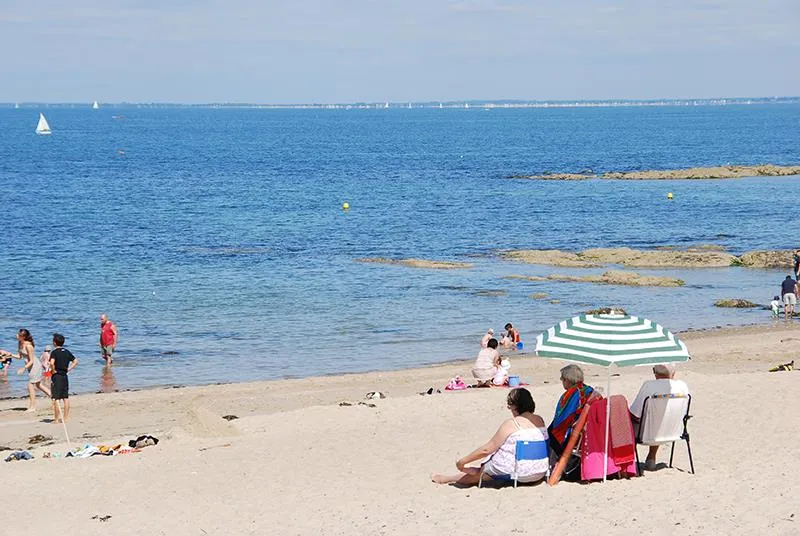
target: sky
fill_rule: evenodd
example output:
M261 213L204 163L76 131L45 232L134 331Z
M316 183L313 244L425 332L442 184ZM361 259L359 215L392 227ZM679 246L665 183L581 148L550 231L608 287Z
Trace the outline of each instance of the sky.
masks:
M0 102L178 102L315 103L489 100L566 100L800 96L800 0L165 0L0 0Z

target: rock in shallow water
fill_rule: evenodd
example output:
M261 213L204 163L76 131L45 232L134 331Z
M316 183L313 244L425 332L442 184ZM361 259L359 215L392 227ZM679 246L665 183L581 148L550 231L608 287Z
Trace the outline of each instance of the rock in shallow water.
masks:
M566 267L595 267L611 264L615 264L631 267L665 267L669 268L692 267L724 267L731 266L737 258L728 253L710 250L637 250L625 247L619 248L597 248L576 252L556 250L514 250L501 253L501 257L507 260L527 263Z
M759 307L759 305L748 300L742 299L722 299L717 301L713 304L717 307L730 308L754 308Z
M399 265L416 268L439 269L465 269L474 267L472 263L449 261L436 261L421 259L396 259L377 257L371 258L363 258L355 259L356 262L385 264L394 265Z
M617 270L609 270L599 275L576 276L572 275L551 274L546 277L536 276L512 275L504 277L507 279L519 279L535 281L585 282L589 283L632 286L680 287L684 285L684 281L680 279L676 278L661 276L647 276L632 272ZM536 299L542 299L547 297L547 293L536 293L529 297Z

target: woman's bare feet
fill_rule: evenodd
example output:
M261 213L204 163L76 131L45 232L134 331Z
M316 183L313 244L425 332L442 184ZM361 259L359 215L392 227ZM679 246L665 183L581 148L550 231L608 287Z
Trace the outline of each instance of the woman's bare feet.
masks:
M433 473L430 476L432 482L439 484L447 484L452 483L452 480L450 476Z

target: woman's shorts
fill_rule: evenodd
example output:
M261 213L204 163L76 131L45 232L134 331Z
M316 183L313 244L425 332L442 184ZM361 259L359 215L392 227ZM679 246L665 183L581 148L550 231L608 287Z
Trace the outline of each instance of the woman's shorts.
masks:
M67 374L54 373L52 376L52 383L51 387L52 399L55 400L65 399L69 398L69 383Z

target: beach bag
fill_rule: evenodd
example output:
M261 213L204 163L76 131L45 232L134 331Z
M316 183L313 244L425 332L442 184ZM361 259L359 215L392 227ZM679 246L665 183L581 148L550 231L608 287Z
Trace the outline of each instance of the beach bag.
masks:
M581 457L573 453L570 457L562 474L561 480L569 482L581 482Z
M467 389L467 385L463 381L460 376L456 376L450 380L444 390L450 391L457 390L462 390Z

